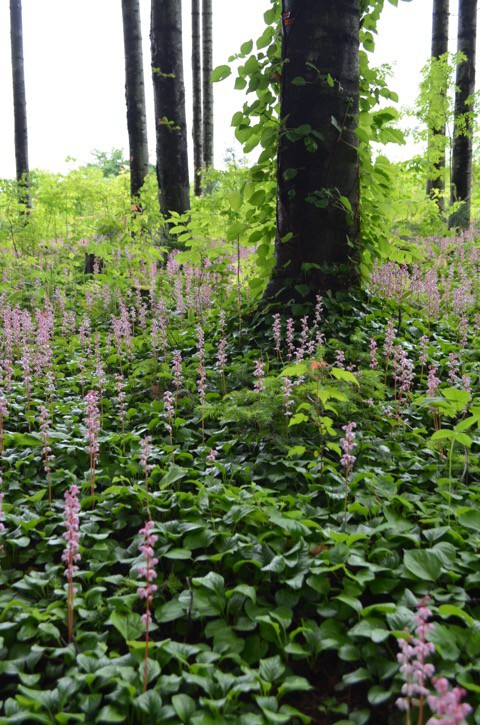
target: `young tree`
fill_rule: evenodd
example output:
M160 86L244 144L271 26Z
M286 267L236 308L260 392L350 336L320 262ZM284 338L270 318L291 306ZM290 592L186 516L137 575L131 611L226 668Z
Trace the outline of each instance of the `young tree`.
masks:
M435 89L439 96L440 113L436 115L432 122L431 133L428 144L427 158L432 159L432 167L426 190L428 195L436 198L439 210L443 212L444 204L443 193L445 189L445 160L446 132L445 113L441 113L446 104L446 87ZM432 36L431 57L433 61L448 53L449 25L449 0L434 0L432 16Z
M358 141L355 133L359 96L359 30L360 0L282 0L283 19L280 130L277 165L277 232L275 246L276 264L265 293L265 300L312 297L319 291L350 288L358 283L359 185Z
M451 215L449 222L450 227L457 227L468 228L470 224L470 201L472 166L473 107L475 86L475 60L476 38L477 0L459 0L458 33L457 51L463 53L466 59L457 66L456 81L454 134L451 175L451 203L458 201L462 202L461 206L458 211Z
M192 18L192 69L193 91L193 133L194 175L194 192L196 196L200 196L202 188L203 141L202 140L202 81L201 48L200 13L200 0L192 0L191 10Z
M28 133L27 126L26 97L24 71L23 39L22 6L21 0L10 0L11 57L12 63L14 114L14 132L15 142L16 176L18 184L20 202L30 209L31 201L29 193Z
M203 64L203 160L205 168L213 167L214 163L213 143L214 133L213 106L213 87L211 81L213 66L213 23L212 0L203 0L202 10Z
M184 80L183 76L181 0L152 0L151 13L151 48L156 128L157 178L158 182L160 207L165 216L171 211L182 213L189 209L189 187Z
M123 31L124 37L127 119L129 142L130 170L130 186L132 198L137 197L148 172L148 149L143 59L140 11L139 0L122 0Z

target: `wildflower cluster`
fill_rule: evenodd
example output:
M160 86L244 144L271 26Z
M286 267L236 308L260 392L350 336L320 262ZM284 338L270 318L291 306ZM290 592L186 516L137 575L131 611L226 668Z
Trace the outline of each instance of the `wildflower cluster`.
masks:
M435 671L434 665L425 660L435 652L435 645L427 639L435 626L427 620L433 615L427 604L429 598L427 594L417 605L417 610L413 617L415 628L414 634L408 633L407 637L399 641L400 652L397 656L404 681L402 688L402 696L396 700L397 707L407 713L407 722L410 722L410 715L412 706L418 706L419 710L418 719L419 724L423 722L423 712L425 700L432 712L440 717L432 717L427 721L427 725L461 725L472 708L466 703L461 703L461 699L466 693L462 688L456 687L450 690L450 684L446 678L433 678ZM427 680L431 680L437 694L433 696L427 686Z

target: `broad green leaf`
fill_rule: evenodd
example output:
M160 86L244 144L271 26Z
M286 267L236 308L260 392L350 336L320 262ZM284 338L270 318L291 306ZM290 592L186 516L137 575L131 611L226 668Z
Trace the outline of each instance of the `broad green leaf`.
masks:
M172 705L176 714L179 718L182 723L188 723L190 718L196 711L196 705L194 700L189 696L185 694L178 694L172 696Z
M461 525L467 528L475 530L480 532L480 510L476 509L471 509L470 511L466 511L458 516L458 520Z
M101 710L96 718L96 722L99 723L125 722L125 717L124 712L110 705L105 705Z
M432 581L436 581L440 576L442 569L442 564L440 558L435 552L427 550L407 550L404 554L404 565L407 570L416 577L423 580Z
M307 372L307 364L304 362L286 366L280 374L279 377L297 377L305 375Z
M461 619L465 622L470 626L475 626L478 624L469 614L459 607L455 605L447 604L443 604L438 607L438 611L440 615L443 619L447 619L452 616L452 617L456 617Z
M176 599L169 600L155 610L155 620L160 623L170 622L183 617L188 608L187 604Z
M209 572L206 576L192 579L192 583L196 586L202 586L220 596L225 596L224 583L224 578L220 575L214 572Z
M115 610L110 616L109 622L118 630L125 640L135 640L145 633L145 628L141 620L141 616L135 612L130 612L125 614Z
M231 75L231 70L230 66L226 65L220 65L215 68L212 73L211 78L212 83L221 81Z
M265 659L260 660L259 665L259 673L261 678L266 681L272 683L280 679L285 671L285 666L283 665L279 656L275 654L275 656Z
M339 368L330 368L330 372L337 380L342 380L356 384L358 386L360 385L358 380L356 376L350 371Z
M188 471L180 467L173 463L170 468L160 481L159 485L162 490L169 487L173 484L185 477Z

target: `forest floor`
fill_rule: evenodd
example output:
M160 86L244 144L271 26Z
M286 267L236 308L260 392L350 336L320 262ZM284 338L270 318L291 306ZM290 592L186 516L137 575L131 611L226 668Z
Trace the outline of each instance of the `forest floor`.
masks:
M182 268L171 254L166 263L147 261L145 251L126 248L94 275L82 275L78 249L61 246L44 247L41 258L4 257L0 300L1 348L0 443L1 456L0 573L0 723L261 723L394 723L406 720L396 703L404 683L397 654L421 671L431 698L421 698L425 721L448 702L459 714L463 700L473 708L467 722L480 722L480 467L479 463L480 423L480 249L473 235L418 242L419 265L385 264L376 268L365 292L334 299L318 299L314 310L298 305L282 314L252 312L241 285L231 307L223 309L235 283L227 267ZM449 680L449 696L436 691L432 671ZM419 718L411 683L402 703ZM414 652L404 645L417 636Z

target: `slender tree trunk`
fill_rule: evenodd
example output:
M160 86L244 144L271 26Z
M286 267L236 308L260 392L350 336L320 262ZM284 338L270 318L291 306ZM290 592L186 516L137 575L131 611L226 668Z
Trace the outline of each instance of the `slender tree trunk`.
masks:
M211 82L211 78L213 67L213 25L212 0L202 0L203 4L202 8L203 54L203 161L206 168L214 167L213 139L214 135L213 104L213 86Z
M475 60L477 9L477 0L459 0L458 35L457 51L463 53L467 60L457 65L456 81L454 137L453 144L451 179L451 203L458 201L463 202L459 210L450 217L449 223L450 227L468 228L470 224L470 202L472 167L473 103L473 96L475 89Z
M193 143L194 165L194 192L196 196L200 196L202 189L202 171L203 153L202 130L202 79L201 56L200 6L200 0L191 0L192 24L192 69L193 91Z
M359 191L358 142L355 132L359 98L359 0L282 0L283 17L280 131L277 164L277 233L275 245L276 264L263 300L311 298L320 291L346 289L358 284Z
M428 154L429 158L433 153L437 157L439 147L444 148L440 157L435 159L431 176L427 181L427 195L436 198L439 210L443 212L444 204L443 194L445 189L445 158L446 130L446 121L431 129L431 135L428 142ZM431 55L432 59L437 59L448 52L449 28L449 0L433 0L432 27L432 44ZM446 87L437 90L446 101Z
M124 35L126 92L127 122L129 139L130 173L130 186L132 198L137 197L148 173L148 150L145 93L141 28L140 9L139 0L122 0L123 30Z
M172 211L182 213L190 209L185 104L185 94L183 72L182 41L182 23L181 0L152 0L151 13L151 46L156 128L157 176L161 211L165 215Z
M28 133L27 126L26 97L24 71L23 39L22 8L21 0L10 0L11 49L13 84L15 152L16 164L16 176L18 184L20 202L31 209L31 199L29 193Z

